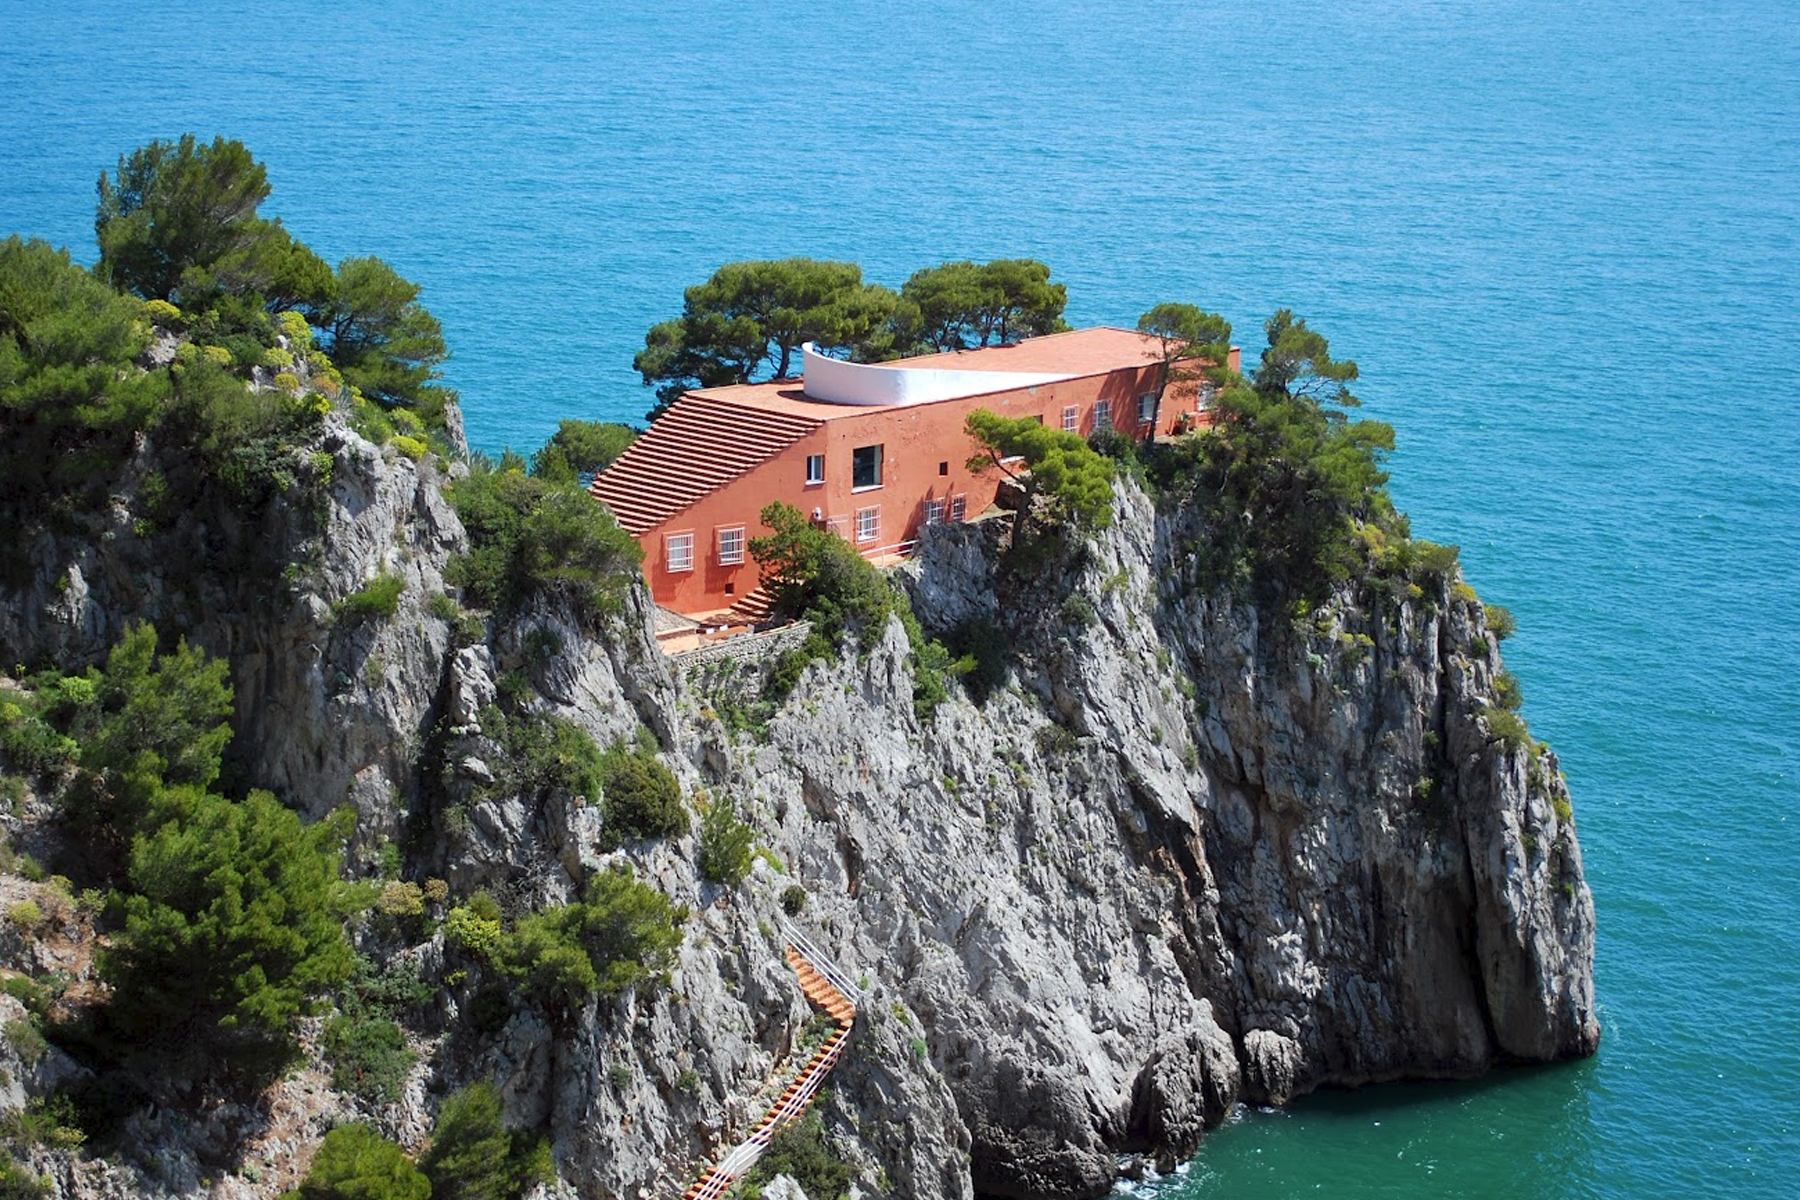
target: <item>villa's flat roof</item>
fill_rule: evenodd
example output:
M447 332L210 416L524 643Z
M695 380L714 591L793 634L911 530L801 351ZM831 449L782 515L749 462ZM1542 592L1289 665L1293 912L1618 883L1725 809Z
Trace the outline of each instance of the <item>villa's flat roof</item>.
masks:
M882 364L890 368L1004 372L1009 373L1061 373L1073 378L1098 375L1125 368L1143 367L1161 360L1161 342L1157 338L1126 329L1101 326L1048 335L1013 344L911 357ZM806 396L801 379L791 379L692 390L687 395L820 421L827 421L888 411L905 406L857 406L820 401Z

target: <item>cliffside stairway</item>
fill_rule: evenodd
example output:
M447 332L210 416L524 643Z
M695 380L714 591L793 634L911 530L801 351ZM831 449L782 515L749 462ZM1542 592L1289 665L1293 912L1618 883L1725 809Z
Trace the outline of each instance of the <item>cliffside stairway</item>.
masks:
M864 992L795 928L785 920L782 924L787 957L809 1002L824 1011L837 1026L770 1107L746 1139L707 1169L684 1194L683 1200L718 1200L752 1167L778 1132L801 1118L844 1052Z

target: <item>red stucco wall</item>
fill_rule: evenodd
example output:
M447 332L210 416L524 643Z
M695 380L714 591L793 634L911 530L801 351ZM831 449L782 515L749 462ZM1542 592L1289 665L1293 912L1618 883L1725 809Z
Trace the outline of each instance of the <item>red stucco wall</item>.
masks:
M760 580L756 564L746 550L744 564L726 567L718 562L718 530L742 524L746 541L766 532L757 515L770 501L783 500L810 516L816 509L867 555L891 552L916 538L929 499L965 496L966 516L972 517L992 505L999 482L998 474L972 475L964 464L974 448L963 428L967 413L984 408L1010 417L1039 416L1051 429L1061 429L1064 406L1076 406L1079 433L1092 433L1096 402L1110 401L1113 427L1130 436L1146 436L1150 429L1137 423L1139 394L1154 389L1158 367L1150 366L1012 391L914 406L835 416L798 442L642 535L646 572L656 603L679 612L698 615L724 609L753 592ZM862 490L851 488L853 449L876 444L884 446L881 486ZM668 570L668 536L686 532L694 534L692 570ZM855 542L857 510L879 508L879 536L868 542ZM807 456L825 454L825 483L809 487L805 482ZM1174 415L1165 411L1163 425L1171 424Z

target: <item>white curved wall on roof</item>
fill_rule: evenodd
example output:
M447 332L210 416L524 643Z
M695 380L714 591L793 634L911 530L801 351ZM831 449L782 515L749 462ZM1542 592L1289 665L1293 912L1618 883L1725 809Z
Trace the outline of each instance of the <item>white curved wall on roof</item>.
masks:
M803 348L803 391L811 399L837 404L871 406L910 405L1039 385L1075 377L1066 373L1034 373L962 370L931 368L908 368L892 364L861 364L835 359L818 353L809 342Z

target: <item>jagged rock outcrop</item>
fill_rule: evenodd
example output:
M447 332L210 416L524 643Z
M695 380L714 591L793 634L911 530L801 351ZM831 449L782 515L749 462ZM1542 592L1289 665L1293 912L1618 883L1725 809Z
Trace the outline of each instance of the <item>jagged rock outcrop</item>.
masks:
M498 1078L512 1117L551 1130L563 1181L588 1197L677 1196L689 1168L738 1139L761 1111L808 1015L772 934L785 888L806 888L805 925L872 993L826 1108L829 1129L871 1196L1095 1197L1112 1186L1123 1154L1171 1165L1237 1102L1276 1103L1322 1085L1441 1075L1591 1052L1598 1034L1592 999L1593 912L1554 754L1494 736L1487 719L1500 658L1479 606L1445 579L1412 593L1347 592L1315 613L1273 612L1199 588L1193 574L1194 517L1123 489L1111 531L1025 575L1004 566L1003 522L931 528L904 580L928 629L994 621L1009 647L1010 678L979 704L959 691L923 724L914 714L906 641L896 621L865 651L810 666L763 736L729 732L708 693L654 647L642 590L598 633L553 610L531 612L472 645L428 604L465 539L436 472L332 427L329 503L315 525L292 513L238 529L227 514L193 513L169 536L185 546L262 544L305 564L278 588L167 570L154 547L127 535L122 504L111 536L42 541L37 582L0 603L0 647L20 661L96 659L130 619L148 617L234 659L240 772L316 816L350 799L368 840L427 829L420 862L461 892L484 886L527 905L568 899L605 858L593 797L494 795L496 733L482 724L504 673L523 670L541 709L573 721L605 745L648 727L685 785L736 799L785 875L766 862L737 890L700 879L692 835L617 851L693 913L670 985L557 1016L522 1011L485 1036L438 1043L385 1127L415 1145L434 1096L471 1077ZM383 571L407 581L394 617L345 620L332 606ZM465 1020L475 995L450 985L439 1008L446 1028Z

